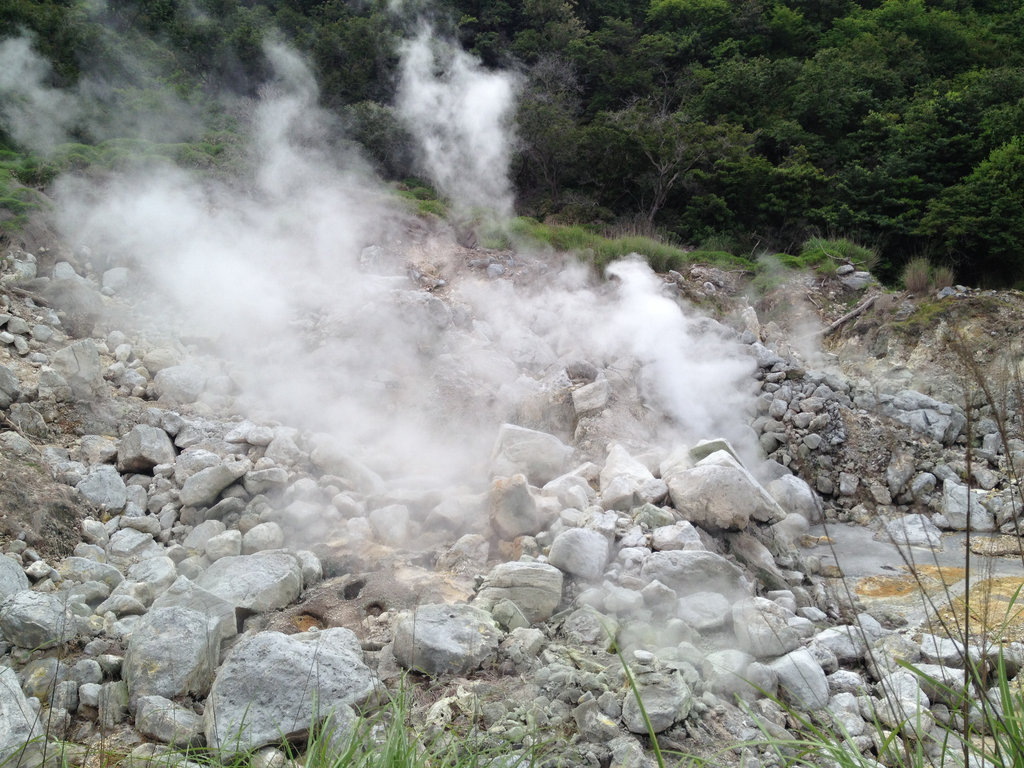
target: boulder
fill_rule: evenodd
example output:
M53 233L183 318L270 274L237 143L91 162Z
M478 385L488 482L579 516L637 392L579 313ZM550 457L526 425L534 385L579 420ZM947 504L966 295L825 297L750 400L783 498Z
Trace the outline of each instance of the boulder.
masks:
M149 471L158 464L172 464L175 460L176 452L170 437L164 430L154 426L138 424L117 443L117 467L119 471L137 473Z
M286 635L276 632L263 632L245 637L232 649L218 672L205 705L204 722L207 744L223 758L304 734L337 710L366 703L374 696L376 688L374 675L364 662L358 638L348 629L330 628L321 631Z
M502 600L508 600L515 604L528 622L533 623L543 622L551 617L561 602L563 581L562 571L552 565L536 562L517 561L500 564L494 567L484 580L474 604L489 611Z
M194 712L164 697L153 695L140 697L136 703L135 728L144 736L169 745L182 747L199 746L204 742L203 719Z
M451 674L467 674L496 655L501 636L499 628L489 613L478 607L461 604L431 604L420 606L399 620L394 630L394 656L403 667L430 675Z
M52 647L73 638L76 632L75 620L63 597L54 594L23 590L8 596L0 605L0 635L13 645L27 649L44 649Z
M692 550L671 550L652 553L645 558L641 567L641 576L648 581L656 579L683 596L704 591L716 591L732 599L750 592L750 585L741 569L720 555L708 551Z
M187 695L204 696L211 685L219 658L220 638L205 614L180 606L153 608L139 620L132 632L122 666L122 678L128 686L130 701L137 702L140 697L154 695L172 698Z
M744 468L735 465L708 463L674 473L666 478L672 503L684 518L697 525L726 530L743 530L752 518L758 522L771 523L783 519L786 513Z
M636 694L628 691L622 706L622 720L630 732L638 734L648 734L648 725L655 734L666 730L689 714L693 701L693 693L680 674L674 671L635 672ZM637 701L637 694L643 703L643 711Z
M750 597L735 603L731 609L734 631L740 648L759 658L780 656L798 648L801 642L801 634L787 623L793 614L774 602L763 597Z
M26 750L27 745L42 734L42 725L35 711L29 704L22 690L15 672L9 666L0 668L0 762L7 764L11 762L15 764L20 763L22 750Z
M0 409L6 409L20 397L21 393L21 387L20 382L17 376L11 369L4 365L0 365Z
M196 401L202 393L206 385L207 377L203 369L198 366L189 364L173 365L163 368L156 373L153 381L157 395L161 401L179 405L192 403Z
M586 528L570 528L559 533L552 542L548 556L549 563L567 573L588 580L598 579L603 573L608 561L610 548L607 536L597 531Z
M15 593L29 589L29 581L21 565L12 558L0 555L0 601Z
M81 339L58 351L52 356L52 367L67 382L73 396L79 400L91 400L106 390L98 347L92 339Z
M186 506L201 507L209 506L215 501L221 492L252 469L251 461L244 460L230 461L202 469L187 478L182 486L180 493L181 503Z
M105 513L114 513L119 512L124 508L128 498L127 488L117 469L113 466L103 464L92 467L86 477L74 486L86 502Z
M238 608L258 613L285 607L298 597L302 584L301 570L298 562L292 555L279 552L262 552L249 555L223 557L215 562L194 581L198 586Z
M506 477L518 474L525 475L532 484L541 486L565 472L572 454L572 448L566 445L554 435L505 423L500 429L491 455L491 472L493 476Z
M533 535L541 531L545 524L545 517L532 495L526 477L522 474L517 474L507 478L498 478L492 483L489 498L489 518L494 531L503 539L513 539L522 535Z
M823 709L828 704L829 698L828 683L824 672L809 650L800 647L779 658L769 662L768 666L775 672L778 678L780 697L799 711L805 712Z

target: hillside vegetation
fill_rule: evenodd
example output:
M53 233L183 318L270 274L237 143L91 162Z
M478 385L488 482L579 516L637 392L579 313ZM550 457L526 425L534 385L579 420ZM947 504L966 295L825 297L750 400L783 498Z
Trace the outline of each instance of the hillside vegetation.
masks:
M1024 137L1024 8L1013 0L522 0L443 0L431 12L436 26L489 66L522 73L516 124L519 146L513 167L518 213L552 224L579 225L594 231L648 235L709 251L795 253L809 236L843 237L873 248L880 254L877 273L894 282L908 262L921 256L953 268L958 282L1010 286L1024 281ZM78 0L9 0L0 7L0 39L30 34L35 49L52 63L48 84L71 90L88 76L90 113L68 127L78 147L61 146L50 157L37 158L0 132L0 204L13 214L4 226L14 226L34 199L16 184L42 189L64 168L117 163L124 148L89 127L105 116L126 127L158 112L167 88L191 108L202 131L169 124L147 131L142 153L203 169L231 162L231 123L220 96L256 94L271 70L263 42L283 38L307 55L318 77L322 98L388 178L399 180L417 173L409 140L392 107L398 64L398 44L412 29L411 13L396 14L381 0L110 0L105 5Z

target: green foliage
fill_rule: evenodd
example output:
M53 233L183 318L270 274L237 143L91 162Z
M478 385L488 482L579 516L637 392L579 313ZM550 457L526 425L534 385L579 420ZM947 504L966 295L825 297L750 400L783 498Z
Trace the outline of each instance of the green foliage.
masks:
M799 257L802 266L812 268L825 273L834 273L837 268L844 264L850 264L860 269L871 270L877 262L877 254L872 250L844 238L831 239L812 237L803 244Z
M921 294L927 291L931 283L932 267L930 261L925 257L918 257L911 260L904 265L902 276L903 285L911 294Z

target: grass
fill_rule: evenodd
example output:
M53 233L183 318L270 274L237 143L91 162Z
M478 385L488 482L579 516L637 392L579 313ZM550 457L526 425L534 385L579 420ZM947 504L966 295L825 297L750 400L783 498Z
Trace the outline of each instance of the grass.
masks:
M617 259L639 253L657 273L683 269L694 264L709 264L727 269L756 270L756 264L750 259L724 251L690 250L666 243L649 236L631 234L609 237L602 234L594 228L581 225L564 226L542 223L527 217L519 217L511 221L504 233L504 242L524 248L542 246L561 252L573 253L601 270ZM500 233L490 233L489 237L500 239Z

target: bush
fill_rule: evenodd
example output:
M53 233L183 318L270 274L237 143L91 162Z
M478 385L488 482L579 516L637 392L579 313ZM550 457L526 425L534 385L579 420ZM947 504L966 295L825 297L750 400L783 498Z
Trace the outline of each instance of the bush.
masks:
M950 267L945 265L941 265L935 267L932 271L932 285L933 289L938 290L945 288L950 287L954 284L955 276L954 270Z
M913 294L922 294L928 291L931 284L932 268L928 259L924 257L918 257L909 261L904 267L901 278L904 287Z
M843 238L833 239L814 237L805 241L799 255L802 266L832 275L840 265L849 264L861 269L870 271L878 264L878 254L872 249Z

